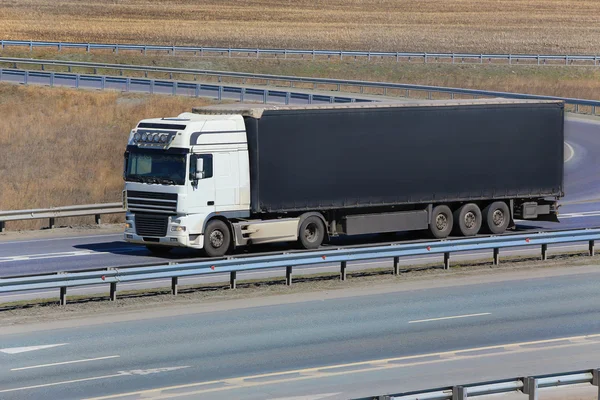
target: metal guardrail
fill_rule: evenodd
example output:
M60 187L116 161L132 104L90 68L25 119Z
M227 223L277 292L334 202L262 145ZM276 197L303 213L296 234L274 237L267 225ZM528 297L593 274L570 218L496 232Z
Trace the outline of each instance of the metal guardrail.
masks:
M4 232L6 221L13 221L49 218L49 228L55 228L55 218L94 215L96 224L101 224L101 214L112 214L125 212L122 203L106 203L104 204L96 204L82 205L66 206L42 209L17 210L5 211L0 210L0 232Z
M415 392L373 396L353 400L465 400L469 398L489 395L516 392L520 392L529 396L529 400L537 400L541 388L567 386L588 383L598 387L598 400L600 400L600 369L586 370L560 373L558 374L524 377L495 381L464 385L460 385Z
M286 268L286 284L291 286L293 267L311 265L328 265L340 263L340 280L347 280L347 262L381 259L393 259L393 273L396 277L400 272L399 263L400 257L439 254L443 255L444 269L450 269L450 255L455 252L493 250L493 264L498 265L500 249L541 246L541 258L546 261L548 252L548 245L566 243L587 242L589 246L589 254L593 257L595 241L600 239L600 228L481 237L473 238L410 243L395 243L387 245L308 251L298 253L263 256L256 256L192 262L160 264L99 269L95 270L66 272L18 277L0 278L0 293L60 288L60 304L66 304L67 287L72 287L110 284L110 300L116 300L117 283L171 278L172 294L177 295L178 278L184 277L230 273L230 288L236 288L237 272L278 268Z
M274 49L217 47L193 46L171 46L138 44L55 42L8 40L0 40L2 50L8 47L28 47L31 52L35 48L55 48L59 51L66 49L82 49L88 52L92 50L109 50L115 53L122 51L136 51L145 55L149 52L165 52L169 54L184 53L203 56L210 55L214 56L239 57L243 56L256 58L265 57L292 59L308 59L313 60L324 57L328 59L361 58L369 60L376 59L391 59L397 62L404 62L421 61L425 63L438 62L460 63L469 62L474 62L482 64L486 62L490 63L499 60L510 65L570 65L600 65L600 56L594 55L520 54L450 53L364 51L290 49Z
M207 97L216 99L220 101L224 99L264 103L289 104L341 103L371 101L376 101L376 99L367 99L360 97L354 97L349 94L343 95L329 95L313 93L299 90L293 91L253 88L231 85L206 84L183 81L97 75L7 69L0 68L0 81L24 84L38 84L42 85L104 90L118 90L126 92L137 92L153 94L163 94L180 95L194 97Z
M58 85L79 88L110 89L148 93L156 93L214 98L220 101L224 98L242 101L252 101L266 103L288 104L292 102L306 104L369 101L377 101L379 96L363 94L366 88L381 90L382 96L389 96L391 91L400 91L397 98L409 98L416 93L425 94L425 98L432 100L434 93L452 99L456 96L466 96L474 98L487 97L497 97L519 99L561 100L572 107L575 113L587 113L595 115L600 105L600 101L583 99L492 91L408 84L289 76L159 67L59 61L51 60L29 60L10 58L0 58L0 63L48 65L91 68L95 70L102 69L128 70L133 71L156 72L175 74L190 74L194 80L199 76L209 76L217 78L220 84L208 84L186 81L128 77L25 70L13 68L7 69L0 68L0 81L10 81L23 84L37 83L52 86ZM284 90L251 88L243 86L222 84L223 78L242 79L244 84L251 80L253 84L268 86L275 82L288 82L290 89ZM298 83L311 83L315 91L319 85L324 86L321 90L336 90L340 95L315 94L309 91L291 90ZM342 88L353 88L357 88L359 93L346 92L345 96L341 95ZM589 109L588 113L583 108Z

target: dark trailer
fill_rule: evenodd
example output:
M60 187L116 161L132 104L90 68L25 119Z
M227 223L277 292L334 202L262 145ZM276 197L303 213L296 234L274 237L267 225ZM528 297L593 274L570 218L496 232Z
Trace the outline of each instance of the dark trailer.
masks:
M227 110L243 115L246 127L250 165L251 212L262 218L317 212L327 221L329 234L344 233L350 234L425 229L438 217L467 219L464 204L475 205L489 231L503 231L517 218L556 221L556 200L563 195L564 103L560 101L483 99L467 100L335 104L294 106L228 105ZM469 230L460 223L455 223L465 235ZM226 110L217 105L211 111ZM433 236L446 237L446 232L437 234ZM194 111L203 113L206 107Z

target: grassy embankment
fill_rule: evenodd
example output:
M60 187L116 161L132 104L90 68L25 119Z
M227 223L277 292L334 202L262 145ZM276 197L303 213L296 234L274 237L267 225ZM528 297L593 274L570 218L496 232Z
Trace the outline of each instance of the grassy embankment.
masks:
M123 154L130 129L142 118L175 115L199 105L206 104L207 100L162 96L139 96L105 92L79 91L53 88L33 87L22 87L10 84L0 84L0 201L0 209L4 210L120 201L123 184L122 176ZM7 229L32 228L47 225L47 221L7 223ZM93 222L92 216L74 219L61 219L59 224ZM103 218L108 222L118 220L118 216Z

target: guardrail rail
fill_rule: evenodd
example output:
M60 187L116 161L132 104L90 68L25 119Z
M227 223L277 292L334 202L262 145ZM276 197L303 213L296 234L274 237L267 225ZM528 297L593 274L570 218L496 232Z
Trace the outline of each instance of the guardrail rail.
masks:
M261 58L267 57L304 60L302 59L314 60L318 58L335 59L366 59L370 61L374 59L390 59L396 62L405 62L420 61L424 63L441 62L456 63L473 62L482 64L498 61L512 65L584 65L599 66L600 56L594 55L526 54L446 53L371 51L299 49L210 47L204 46L176 46L136 44L65 42L55 42L12 40L0 40L1 48L16 47L27 47L31 52L35 48L54 48L58 51L65 49L82 49L88 52L95 50L108 50L118 54L121 51L135 51L145 55L149 52L165 52L170 55L181 54L190 54L202 56L247 57Z
M497 97L519 99L562 100L575 112L596 115L600 101L583 99L494 91L383 82L287 76L159 67L77 62L67 62L51 60L29 60L10 58L0 58L0 63L11 63L15 67L19 64L34 64L42 66L50 65L85 68L95 71L99 69L118 69L122 75L123 71L159 72L172 74L189 74L194 81L199 76L209 76L218 79L218 84L199 83L188 81L73 73L63 72L25 70L14 68L0 68L0 80L23 84L39 84L51 86L65 86L78 88L107 89L148 93L157 93L198 97L212 97L220 101L225 98L243 101L266 103L288 104L293 101L304 104L370 101L378 101L384 96L391 96L394 90L397 98L409 98L413 97L433 99L433 94L453 99L457 96L465 96L473 98L488 97ZM309 90L293 89L297 83L312 83L312 90L331 91L337 91L339 95L330 95L322 93L313 93ZM287 83L288 89L264 89L245 86L249 79L257 86L270 86L276 82ZM223 78L240 79L244 81L242 85L223 85ZM379 94L365 95L366 88L379 90ZM341 96L342 88L346 89L345 96ZM353 93L350 88L356 88L359 93Z
M4 211L0 210L0 232L5 232L5 223L8 221L16 221L49 218L49 228L55 228L55 218L94 215L96 224L101 224L101 215L106 214L124 213L123 203L105 203L103 204L75 205L41 209L18 210Z
M545 388L569 386L588 383L594 386L598 387L598 400L600 400L600 369L592 369L569 372L564 372L556 374L522 377L464 385L459 385L434 389L404 393L380 395L354 399L353 400L463 400L470 398L505 393L520 392L528 396L530 400L537 400L541 389Z
M541 247L541 260L547 260L549 244L588 242L589 255L593 257L595 241L600 239L600 228L506 235L410 243L394 243L387 245L307 251L297 253L263 256L249 256L216 260L205 260L194 262L155 264L82 271L63 272L48 274L0 278L0 293L60 288L60 304L66 304L67 287L71 287L110 284L110 300L116 301L117 283L162 279L171 279L172 294L177 295L178 278L204 275L228 273L230 277L230 289L236 288L237 272L278 268L286 268L286 285L292 285L293 267L312 265L324 266L334 264L340 264L340 280L345 281L347 277L347 266L349 262L383 259L393 259L393 276L400 275L399 261L401 257L437 254L443 255L444 269L450 269L450 253L469 251L491 250L493 255L493 264L498 266L500 250L504 248Z

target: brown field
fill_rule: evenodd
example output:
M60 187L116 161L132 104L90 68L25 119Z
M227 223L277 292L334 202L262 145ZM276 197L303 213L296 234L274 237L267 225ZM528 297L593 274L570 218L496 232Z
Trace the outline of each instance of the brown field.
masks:
M600 1L592 0L327 0L317 2L309 0L209 0L200 2L192 0L166 0L158 1L136 0L103 1L73 0L0 0L0 37L4 39L152 43L184 45L270 47L445 52L579 53L596 54L600 49Z
M122 173L123 157L129 131L142 118L174 115L190 110L192 106L207 104L206 100L180 97L123 95L115 92L100 92L18 86L10 84L0 84L0 175L1 179L0 210L5 210L120 201L123 187ZM47 225L47 221L6 223L8 229L37 227ZM93 221L93 218L79 219L73 222ZM115 221L115 217L103 220Z

